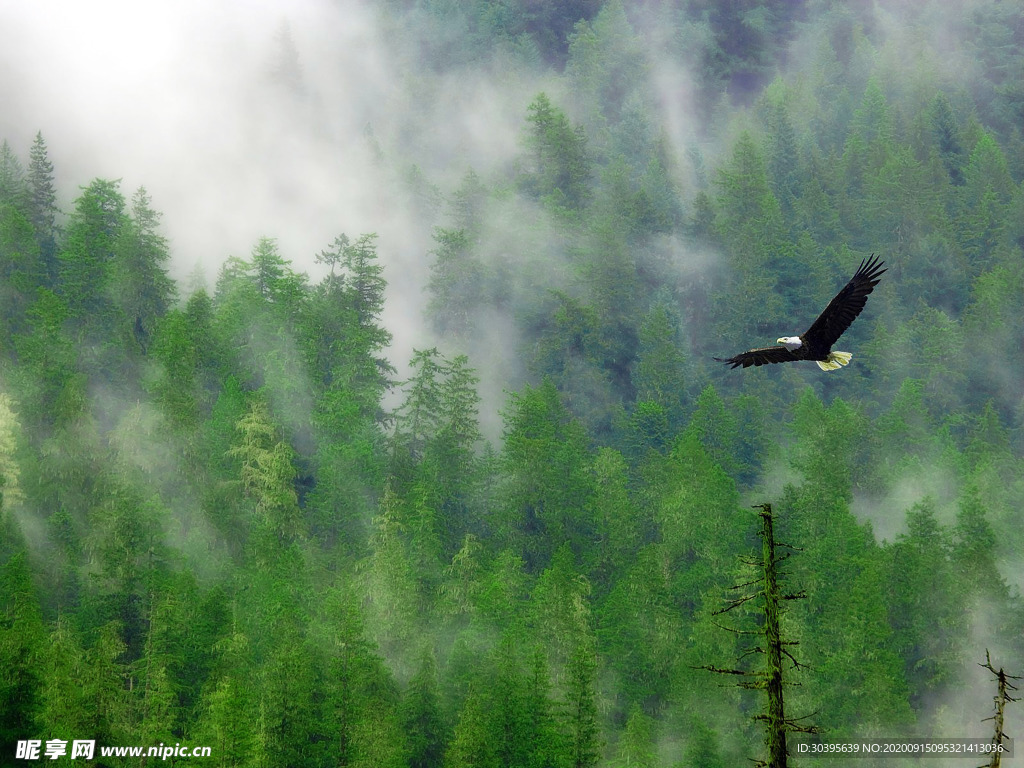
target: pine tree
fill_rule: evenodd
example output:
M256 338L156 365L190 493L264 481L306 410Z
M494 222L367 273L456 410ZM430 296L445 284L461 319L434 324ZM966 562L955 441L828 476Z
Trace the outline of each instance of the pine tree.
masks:
M12 398L4 392L0 392L0 510L7 508L9 514L23 502L24 496L19 480L21 471L16 455L21 429Z
M13 744L27 735L36 732L36 721L42 702L42 679L47 648L47 639L35 590L33 586L26 552L18 551L0 565L0 712L4 713L0 721L0 740L5 744ZM5 476L0 469L0 548L0 556L7 557L6 530L11 520L6 511L3 496Z
M786 768L788 763L787 732L817 733L818 728L804 724L785 714L785 660L792 664L792 669L798 670L803 666L787 647L798 643L783 639L780 620L784 601L802 599L807 596L802 592L784 594L779 583L780 575L779 564L789 556L776 551L779 546L774 536L774 517L770 503L753 507L760 510L762 549L760 561L752 559L745 562L756 567L757 577L735 588L739 589L759 585L758 589L731 599L717 614L723 614L739 608L749 601L760 598L763 606L763 622L759 631L752 633L764 636L764 646L757 645L744 652L741 658L757 653L765 659L763 667L755 672L739 669L724 669L709 665L701 667L716 673L740 676L741 680L735 684L742 688L764 690L766 699L763 712L753 718L764 722L767 760L757 762L768 768ZM744 635L747 631L728 628L735 633Z
M997 536L988 518L981 494L976 486L972 484L966 487L962 493L953 531L953 560L956 572L956 582L960 590L970 596L983 596L1001 602L1005 601L1010 592L997 566Z
M791 452L793 466L805 476L801 487L788 489L784 503L791 537L806 545L793 570L806 588L808 599L793 615L806 618L807 629L818 641L805 649L810 680L805 698L808 708L821 712L816 719L822 727L839 728L856 719L867 727L889 727L912 719L903 661L894 648L894 639L885 604L878 597L885 592L884 558L868 525L858 522L851 512L853 478L859 474L859 450L867 427L863 415L838 398L827 409L809 387L797 403L792 427L796 440Z
M428 285L431 295L428 311L434 329L441 335L451 334L463 338L469 338L478 327L475 313L484 297L484 269L474 248L475 243L467 229L450 229L436 228L433 237L436 247L431 253L434 257Z
M524 740L528 747L528 755L525 764L526 768L556 768L564 764L566 752L565 741L558 729L558 722L551 697L549 673L546 658L542 648L538 647L533 651L531 668L525 683L523 704L526 712L526 718L523 727Z
M260 671L260 740L269 765L317 765L320 748L325 736L318 715L315 701L323 695L317 683L319 660L316 650L307 643L293 630L285 629Z
M414 350L409 367L416 373L406 382L407 394L405 401L396 411L396 448L402 451L399 460L410 458L414 461L422 459L429 445L440 431L443 420L442 414L441 391L444 379L444 360L436 348L422 350Z
M590 557L598 561L591 566L598 574L598 583L602 585L612 583L615 574L620 574L635 555L645 535L644 522L629 495L627 465L621 454L611 448L601 448L594 461L593 470L595 477L594 512L595 526L600 542L598 555Z
M677 691L701 684L696 680L679 680L680 650L677 643L680 636L693 636L696 644L686 649L686 658L699 658L698 649L708 642L706 630L693 623L693 604L697 593L709 593L718 587L709 580L701 580L700 572L691 576L688 562L670 559L661 544L649 544L638 551L630 563L618 573L607 595L597 605L597 632L604 659L621 681L619 688L620 701L641 703L657 708Z
M655 768L658 764L655 748L655 722L638 707L634 708L627 721L618 746L619 757L617 764L623 768Z
M329 266L331 271L318 286L312 297L312 304L307 311L307 329L305 334L317 377L327 386L353 389L366 415L379 422L383 418L379 400L392 385L393 366L382 355L393 339L390 332L381 325L386 286L382 266L377 262L376 234L363 234L353 244L345 234L337 236L329 249L317 255L316 260Z
M87 720L86 733L95 734L97 744L124 742L130 731L130 716L124 681L126 669L119 661L126 649L120 638L117 623L111 622L101 627L95 643L85 654L84 665L85 673L84 678L74 678L84 688L85 710Z
M168 312L176 293L174 282L166 273L166 265L170 257L165 238L157 232L160 214L152 209L150 196L141 186L132 197L130 214L119 234L115 263L112 272L112 289L125 322L130 324L136 342L143 353L148 350L156 319Z
M591 172L586 140L581 126L571 127L565 113L552 104L546 94L540 92L528 108L529 132L527 142L532 155L533 167L527 181L528 190L546 202L556 211L573 212L584 208L590 196L589 183Z
M727 339L746 339L763 337L784 313L786 292L801 284L779 281L780 267L790 267L792 248L786 240L779 203L769 186L763 153L749 133L743 133L736 144L731 161L719 170L716 181L720 191L715 202L717 234L729 252L733 270L719 304L729 310L722 320L728 329Z
M38 424L43 422L57 425L68 422L78 415L84 406L84 385L81 375L76 372L74 347L64 330L68 314L67 303L48 289L38 289L36 301L26 311L28 331L14 340L22 364L34 375L38 388L36 396L29 401L33 407L23 410L27 423Z
M24 211L27 207L29 192L24 169L20 161L12 150L8 142L4 140L0 145L0 205L9 205L20 211Z
M327 593L323 602L327 619L325 644L330 650L328 668L329 676L325 704L330 731L334 736L330 754L340 765L379 765L388 768L407 767L409 751L405 732L402 727L399 696L395 685L382 659L376 655L374 647L365 637L356 595L349 588Z
M492 727L497 737L497 748L500 765L504 768L527 765L531 746L527 739L528 721L529 716L525 706L525 682L521 671L516 636L507 632L493 653L494 672L490 687L493 697L491 716L493 723Z
M428 650L423 653L419 669L410 681L402 703L402 726L407 736L410 753L409 758L409 768L441 768L446 734L441 712L437 679L436 663L432 652Z
M29 217L39 244L41 257L47 282L46 286L51 288L56 284L57 274L56 251L58 232L56 221L57 207L52 164L49 159L47 147L41 132L37 132L30 153L28 180L30 193L29 210Z
M419 619L418 609L421 596L407 542L407 524L402 502L390 488L386 486L379 503L379 510L372 522L373 529L370 540L370 555L366 564L365 576L366 600L371 617L376 619L373 625L375 639L387 651L396 651L407 644Z
M1005 214L1014 186L1009 172L1005 155L993 137L988 132L983 132L971 152L964 171L964 185L959 188L960 198L960 211L954 223L955 232L960 245L975 265L983 265L991 259L1002 236L1005 223Z
M287 309L293 307L302 293L304 277L293 272L288 263L280 253L275 238L261 237L253 248L250 261L247 268L248 275L256 291L268 304L281 306Z
M716 732L710 728L702 721L696 720L687 735L687 743L684 753L683 761L677 764L676 768L726 768L726 763L721 754Z
M256 517L252 526L257 560L264 562L274 558L274 553L296 541L302 532L301 514L294 485L296 471L292 462L293 451L287 443L279 438L266 404L261 397L252 398L248 413L236 423L236 445L227 452L241 462L241 487L255 504Z
M146 634L145 625L155 580L167 558L162 539L163 524L166 513L158 497L146 498L135 488L114 477L97 477L99 502L89 511L86 547L98 567L94 582L96 621L117 627L127 662L135 661L142 655Z
M962 186L965 182L963 171L966 159L961 137L949 100L945 93L939 92L933 100L929 112L933 138L939 155L953 185Z
M658 302L649 311L640 327L637 359L631 375L637 402L647 402L658 404L665 412L671 432L681 425L685 389L684 371L685 359L680 349L679 320L665 302Z
M31 296L43 278L38 246L35 240L28 217L29 189L21 163L11 150L7 142L0 143L0 339L23 325L23 314ZM0 353L7 346L0 340Z
M137 729L140 741L152 743L170 743L174 741L174 733L176 729L177 711L177 699L175 687L165 666L157 665L148 668L145 673L144 689L141 694L140 711L138 716Z
M590 768L600 761L602 747L595 690L597 666L596 653L591 640L582 639L570 657L566 672L567 677L564 710L565 727L568 736L569 764L572 768Z
M173 310L160 319L154 334L150 353L161 365L160 373L151 383L151 390L163 407L165 416L174 428L194 428L198 424L200 394L198 384L199 351L190 338L197 327L183 311Z
M795 223L795 207L800 185L801 171L795 133L786 94L780 80L776 80L766 91L766 103L763 108L765 121L768 132L766 152L767 156L767 168L772 190L779 202L781 214L787 225L791 228Z
M99 739L100 734L93 730L95 706L85 685L88 672L84 653L66 618L60 616L51 632L42 661L40 699L42 703L37 716L38 732L42 738L74 739L72 734L89 732Z
M536 570L543 568L555 550L564 543L570 542L581 551L593 536L592 518L588 511L588 503L592 493L592 478L587 471L589 456L585 434L579 423L571 417L560 401L558 391L547 378L539 387L512 394L505 427L503 459L507 476L505 503L504 535L521 546L529 568Z
M731 408L727 408L725 403L712 385L708 384L701 393L696 402L696 409L686 430L687 435L692 433L699 441L712 460L727 473L734 477L737 470L737 456L739 445L739 431L736 418Z
M934 500L927 498L907 511L907 533L899 536L887 552L890 562L888 567L889 621L893 628L893 644L903 660L911 703L918 706L957 685L961 650L960 636L966 631L964 620L967 604L957 586L957 576L951 565L946 532L937 521Z
M288 21L285 19L279 24L274 36L274 44L275 50L270 71L270 82L288 96L294 99L303 97L306 91L303 70L297 48Z
M199 707L200 714L195 733L196 740L209 744L220 768L249 764L256 756L256 713L253 709L257 703L251 693L251 673L248 660L250 651L246 636L232 631L212 648L216 658L215 665Z
M67 305L70 318L80 331L95 340L108 339L113 335L117 311L110 297L119 238L126 222L124 198L118 190L118 182L97 179L83 189L83 193L76 201L62 249L58 255L58 293Z
M690 588L682 589L679 597L689 605L697 606L696 595L720 580L720 575L727 571L734 558L736 542L742 540L740 522L734 513L739 500L736 484L712 458L701 444L695 431L687 430L670 455L665 471L667 478L660 494L656 495L656 519L661 542L670 561L680 561L687 564L685 579Z
M35 297L38 286L45 283L44 268L40 258L39 248L32 231L32 227L22 211L10 204L0 202L0 354L10 355L11 349L8 341L10 335L25 331L27 310Z
M377 326L384 310L384 295L387 283L383 276L383 266L378 262L375 242L377 237L375 233L361 235L353 244L344 246L340 263L343 268L352 295L351 299L359 326L368 337L366 341L368 347L376 351L390 344L391 335Z
M489 191L475 171L471 168L463 177L460 187L453 194L449 204L450 214L457 231L464 231L473 239L479 239L484 223L485 210L488 200Z
M444 761L444 768L500 768L502 764L499 757L496 738L489 723L490 701L488 696L480 690L479 685L475 685L470 690L462 709L451 741L448 746Z
M581 18L569 38L569 59L566 70L573 83L576 97L588 113L587 127L596 135L601 135L622 127L629 114L628 106L640 99L647 70L647 62L643 54L644 44L631 25L620 0L613 0L604 4L591 22Z

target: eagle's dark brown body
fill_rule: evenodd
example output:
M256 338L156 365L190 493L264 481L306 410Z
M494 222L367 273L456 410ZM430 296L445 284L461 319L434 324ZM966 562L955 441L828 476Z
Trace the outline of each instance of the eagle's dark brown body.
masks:
M864 308L867 298L886 270L881 268L883 264L874 255L863 261L855 274L842 290L838 293L806 332L798 337L801 345L791 350L784 345L753 349L728 359L713 358L737 368L803 360L817 361L826 371L844 365L849 361L849 353L832 353L832 346L849 327Z

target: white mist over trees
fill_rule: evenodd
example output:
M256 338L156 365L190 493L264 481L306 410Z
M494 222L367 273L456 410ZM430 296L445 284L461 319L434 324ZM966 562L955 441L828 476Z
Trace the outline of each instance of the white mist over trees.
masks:
M1011 674L1024 655L1024 458L1024 149L1023 6L1018 2L566 2L106 2L0 8L0 477L0 751L23 739L94 738L105 745L170 742L210 745L220 765L376 765L414 768L729 765L758 753L755 695L714 688L700 668L744 651L713 619L754 540L750 503L772 500L780 538L803 549L787 576L808 594L780 619L808 665L786 708L811 713L830 738L911 735L987 737L992 691L977 665L985 648ZM725 371L710 358L801 331L870 252L890 268L845 340L853 364L826 375L810 364ZM1005 731L1019 732L1021 712L1007 706Z

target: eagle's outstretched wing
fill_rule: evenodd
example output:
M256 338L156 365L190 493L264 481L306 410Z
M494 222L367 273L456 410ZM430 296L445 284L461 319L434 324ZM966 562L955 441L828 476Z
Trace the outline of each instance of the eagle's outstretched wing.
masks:
M804 358L799 357L782 345L763 348L753 349L728 359L712 358L717 361L731 364L731 368L757 366L768 364L796 361Z
M881 269L882 263L873 255L867 260L863 261L855 274L850 280L831 301L802 337L809 348L815 349L828 350L849 327L864 308L867 297L878 283L881 275L887 269Z

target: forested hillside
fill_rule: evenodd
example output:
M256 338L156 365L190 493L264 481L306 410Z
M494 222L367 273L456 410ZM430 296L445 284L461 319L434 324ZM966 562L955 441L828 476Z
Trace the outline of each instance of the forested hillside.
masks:
M273 153L282 126L343 158L362 152L401 189L399 216L419 221L420 240L337 226L315 253L289 253L278 231L231 252L177 253L158 199L115 178L68 178L45 126L20 113L36 140L0 147L0 762L12 762L17 740L95 739L98 745L210 745L212 758L166 760L175 765L421 768L726 768L761 756L761 693L731 687L702 667L757 663L743 652L761 621L755 602L725 620L714 615L753 571L742 558L761 551L754 503L773 503L778 537L797 548L785 568L785 590L807 592L782 617L804 669L788 669L787 712L810 717L832 739L909 736L990 737L994 686L981 661L1024 672L1024 2L577 0L562 3L383 0L360 9L381 29L404 81L381 99L408 109L359 127L358 150L318 129L346 108L346 93L303 74L304 37L281 26L245 99L273 116L251 128ZM889 268L838 348L854 354L849 367L825 373L810 361L734 371L712 360L801 333L872 252ZM514 102L515 124L487 128L509 155L482 167L415 130L416 120L472 76ZM1007 732L1024 733L1021 704L1007 707Z

